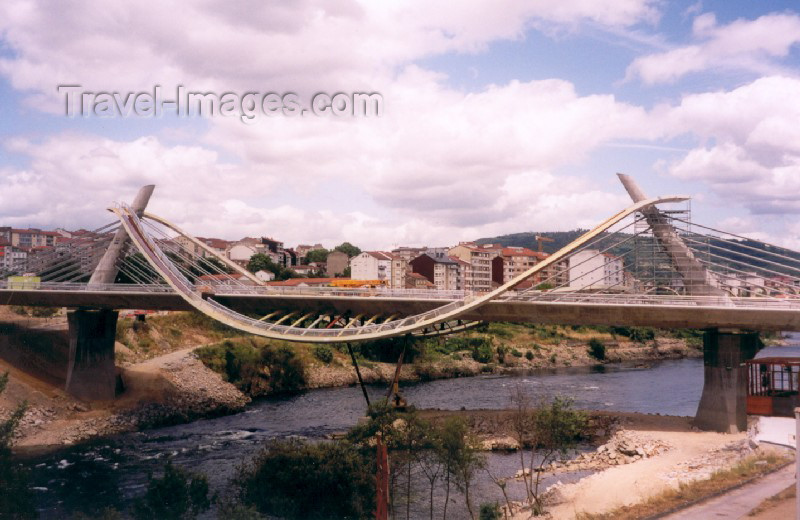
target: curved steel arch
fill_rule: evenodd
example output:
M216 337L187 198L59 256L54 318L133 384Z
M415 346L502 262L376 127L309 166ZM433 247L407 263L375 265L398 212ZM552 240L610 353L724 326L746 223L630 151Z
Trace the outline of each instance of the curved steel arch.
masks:
M621 211L526 271L492 291L482 295L470 295L462 299L414 316L383 323L339 329L311 329L263 322L240 314L225 307L209 297L205 298L189 283L144 230L140 219L135 212L125 206L110 208L117 216L133 242L151 265L184 300L197 310L220 322L239 330L263 337L295 342L332 343L348 341L365 341L407 334L439 323L457 319L465 313L485 304L510 290L530 277L565 258L571 253L628 216L643 209L659 204L686 201L687 197L671 196L643 200Z

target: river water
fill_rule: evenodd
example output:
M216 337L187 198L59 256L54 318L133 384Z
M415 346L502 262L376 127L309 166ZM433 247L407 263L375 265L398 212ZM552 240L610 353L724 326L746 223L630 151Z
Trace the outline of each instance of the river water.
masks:
M123 508L145 491L148 471L158 473L168 458L181 467L207 475L213 491L222 491L239 466L250 459L268 439L295 436L320 439L353 426L364 413L365 404L359 387L312 390L294 397L258 400L239 414L122 435L91 444L74 447L28 461L42 518L64 518L77 511L108 506ZM548 370L510 376L481 376L404 385L401 389L409 402L418 408L461 409L499 409L511 407L510 394L518 385L534 399L562 395L573 398L577 408L677 415L694 415L702 389L702 360L687 359L656 362L638 366L630 364ZM519 468L518 455L491 454L488 461L490 469L496 474L511 475ZM499 491L485 476L476 483L477 503L501 498ZM377 398L385 393L385 387L370 386L370 393ZM512 496L521 497L523 490L518 484L509 488ZM559 475L562 482L579 478L581 474ZM458 514L458 506L454 505L453 513Z

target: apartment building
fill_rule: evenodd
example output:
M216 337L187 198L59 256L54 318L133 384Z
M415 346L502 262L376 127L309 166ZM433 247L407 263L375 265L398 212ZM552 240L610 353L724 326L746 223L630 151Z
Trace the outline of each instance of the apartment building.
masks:
M356 280L380 280L385 281L389 285L391 281L392 265L392 256L389 252L373 251L366 251L357 255L350 259L351 279Z
M7 243L6 241L0 239L0 271L14 272L20 274L22 274L26 269L27 259L28 253Z
M598 250L590 249L577 252L568 258L569 266L568 276L570 289L591 291L592 290L615 289L622 290L625 286L624 264L622 258L601 252Z
M499 254L493 250L479 246L473 242L463 242L449 249L448 255L457 258L466 263L463 280L463 287L465 291L486 292L492 290L492 260Z
M410 261L409 265L413 273L421 275L431 282L436 290L463 290L463 276L467 264L449 256L442 256L426 253Z
M0 229L0 238L6 238L12 246L29 250L34 248L53 247L63 235L56 231L45 231L36 228L18 229L5 227Z

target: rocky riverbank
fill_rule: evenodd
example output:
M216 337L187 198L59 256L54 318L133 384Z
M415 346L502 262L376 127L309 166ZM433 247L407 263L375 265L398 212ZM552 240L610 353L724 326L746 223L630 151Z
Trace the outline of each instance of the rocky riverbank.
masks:
M565 340L549 345L535 345L529 348L507 347L508 351L504 354L502 363L496 362L481 363L465 355L459 359L451 358L431 360L422 359L414 363L407 363L402 366L399 378L400 382L413 382L460 377L468 377L483 374L516 374L530 371L571 367L585 367L611 363L634 362L645 364L654 361L702 357L702 351L683 339L669 338L657 338L644 342L617 340L604 341L605 353L602 361L589 354L589 343L585 340ZM325 363L312 359L308 362L306 387L310 389L353 385L358 384L357 376L349 359L342 354L331 363ZM361 360L358 365L365 383L390 383L394 378L395 364ZM519 356L512 354L516 350Z
M0 409L8 412L24 401L28 407L17 432L15 447L21 453L36 453L101 437L160 425L185 422L203 417L235 413L244 409L250 399L205 366L189 351L182 351L135 366L122 369L122 377L126 384L126 392L112 403L85 403L76 400L56 387L36 380L19 371L0 362L0 371L10 371L9 389L0 397Z

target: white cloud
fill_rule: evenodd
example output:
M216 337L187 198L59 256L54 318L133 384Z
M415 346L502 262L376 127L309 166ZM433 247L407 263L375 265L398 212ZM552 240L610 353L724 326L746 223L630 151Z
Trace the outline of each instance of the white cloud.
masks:
M720 26L712 13L705 13L695 18L693 25L693 35L697 43L637 58L628 68L626 74L627 79L639 78L646 84L670 83L690 73L712 70L742 70L761 73L777 70L777 59L786 57L793 46L800 42L800 16L793 14L768 14L753 20L739 19L729 24Z
M15 88L32 92L29 100L36 108L60 111L63 105L56 93L56 85L77 83L89 90L140 91L158 83L170 90L180 83L191 89L296 91L301 92L374 89L393 76L395 68L426 56L451 52L477 52L496 40L519 39L532 24L548 27L592 22L604 26L626 26L657 18L656 0L621 0L610 6L586 0L562 0L558 2L536 2L509 0L489 3L478 0L429 3L418 0L395 2L302 0L289 3L238 0L226 2L198 1L191 2L163 1L143 7L140 1L126 0L109 5L105 0L90 0L65 7L57 0L6 0L0 4L0 33L14 55L0 61L0 72L8 77Z
M755 213L800 213L800 146L797 140L796 121L800 120L800 80L786 77L765 77L731 91L698 94L685 96L679 105L674 107L661 107L653 113L654 123L664 129L665 135L694 134L704 143L670 166L669 172L680 179L706 181L718 196L727 201L744 205Z
M411 66L392 84L392 110L386 117L366 120L300 119L286 118L263 120L250 127L232 119L215 120L201 146L168 146L152 136L126 142L85 135L58 135L40 143L17 139L7 145L12 152L29 157L30 167L23 172L9 172L0 189L18 189L19 197L0 205L0 217L18 223L58 222L68 226L95 222L99 208L149 182L158 185L152 208L196 233L234 238L246 235L276 235L288 243L320 241L332 245L345 238L368 247L387 247L394 243L445 244L477 237L533 229L563 229L591 225L628 203L620 191L614 196L581 179L553 172L583 160L592 150L608 140L637 137L647 118L643 109L617 102L612 96L579 96L569 82L552 80L493 86L473 95L443 87L438 76ZM214 149L221 149L238 161L225 163ZM41 207L40 200L62 200L63 205ZM40 208L28 214L26 208Z

